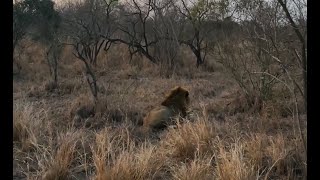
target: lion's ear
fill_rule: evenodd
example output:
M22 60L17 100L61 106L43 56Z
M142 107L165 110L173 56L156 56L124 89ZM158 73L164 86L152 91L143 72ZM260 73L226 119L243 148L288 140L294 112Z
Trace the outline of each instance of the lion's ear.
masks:
M176 93L184 91L184 89L180 86L176 86L174 89L174 90Z
M167 97L174 96L178 94L178 93L181 89L180 90L181 87L180 86L176 86L176 87L170 90L171 91L167 93L166 96Z
M177 86L176 89L176 91L182 91L183 89L182 90L181 86Z
M171 91L176 91L181 90L181 87L179 86L174 87Z

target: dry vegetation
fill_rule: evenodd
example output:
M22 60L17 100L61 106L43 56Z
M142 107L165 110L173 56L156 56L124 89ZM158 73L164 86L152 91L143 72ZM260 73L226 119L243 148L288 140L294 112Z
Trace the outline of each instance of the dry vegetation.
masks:
M139 65L142 70L136 71L137 65L127 63L126 52L116 51L122 58L113 59L114 54L110 53L106 61L97 67L99 90L99 102L95 110L95 114L84 118L74 118L81 107L90 108L92 101L88 86L80 73L82 66L71 54L69 49L65 48L60 62L59 81L58 87L53 89L48 88L48 69L43 59L41 46L35 44L32 49L27 49L24 53L39 54L22 60L23 68L19 75L14 75L13 86L14 106L13 132L14 142L14 177L32 179L96 179L101 180L122 179L210 179L233 180L262 179L306 179L306 157L295 120L291 116L289 103L284 103L281 99L263 103L261 111L249 114L241 98L241 92L236 84L220 64L212 63L216 72L210 72L203 68L191 70L186 66L169 78L162 78L157 67L142 59ZM186 86L190 91L191 111L184 123L178 123L176 128L170 128L151 137L143 137L139 132L142 118L149 109L163 100L164 93L176 85ZM188 55L180 57L187 63L194 63ZM302 127L306 132L306 123ZM301 116L305 123L306 116ZM186 78L185 70L190 76Z
M13 45L13 178L19 179L67 180L72 179L122 180L169 179L185 180L210 179L226 180L283 179L307 179L306 142L307 126L306 105L307 90L306 17L305 13L306 1L260 0L198 0L194 2L187 0L144 0L142 4L135 0L121 2L114 0L85 0L78 3L69 3L57 10L51 0L21 0L14 3ZM190 103L185 117L175 117L175 124L161 131L144 133L142 124L147 112L160 105L168 91L177 86L185 87L189 92Z

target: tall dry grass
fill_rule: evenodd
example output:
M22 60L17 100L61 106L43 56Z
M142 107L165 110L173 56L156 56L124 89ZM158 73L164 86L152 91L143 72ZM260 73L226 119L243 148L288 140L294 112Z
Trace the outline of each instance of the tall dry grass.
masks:
M227 123L218 125L215 121L210 120L198 114L198 119L178 125L163 132L160 136L161 140L153 141L134 136L135 129L133 124L125 124L112 127L108 125L99 130L84 130L70 127L66 130L45 134L38 131L40 126L42 131L48 131L49 126L44 126L43 122L33 123L36 129L31 128L29 124L24 124L25 130L19 130L20 134L16 136L15 142L17 142L16 149L27 154L15 152L17 160L21 158L37 159L38 163L31 165L36 171L21 169L30 177L41 177L45 179L66 179L81 174L85 177L96 179L212 179L225 179L236 180L270 178L300 179L304 177L304 163L302 148L296 149L294 142L296 137L292 137L278 133L270 136L264 133L243 132L239 129L234 130L233 128L239 128ZM25 115L30 114L30 107L20 110ZM20 121L15 126L16 132L23 120L20 115ZM227 128L231 133L223 131ZM24 123L32 123L27 121ZM242 133L234 133L237 131Z

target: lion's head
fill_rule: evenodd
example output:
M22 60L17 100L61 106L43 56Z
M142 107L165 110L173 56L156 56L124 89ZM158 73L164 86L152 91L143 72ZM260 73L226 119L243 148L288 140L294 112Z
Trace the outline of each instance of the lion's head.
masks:
M166 95L166 99L161 103L161 105L177 109L181 110L181 109L185 108L189 105L190 101L189 95L189 91L179 86L178 86L174 88Z

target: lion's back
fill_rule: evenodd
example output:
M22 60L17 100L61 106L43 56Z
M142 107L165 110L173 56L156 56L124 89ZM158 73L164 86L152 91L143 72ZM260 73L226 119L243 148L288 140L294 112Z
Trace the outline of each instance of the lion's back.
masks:
M143 124L144 126L153 127L160 126L164 125L164 123L168 122L169 118L171 118L173 115L173 113L171 109L165 106L158 106L150 111L145 118L144 117Z

